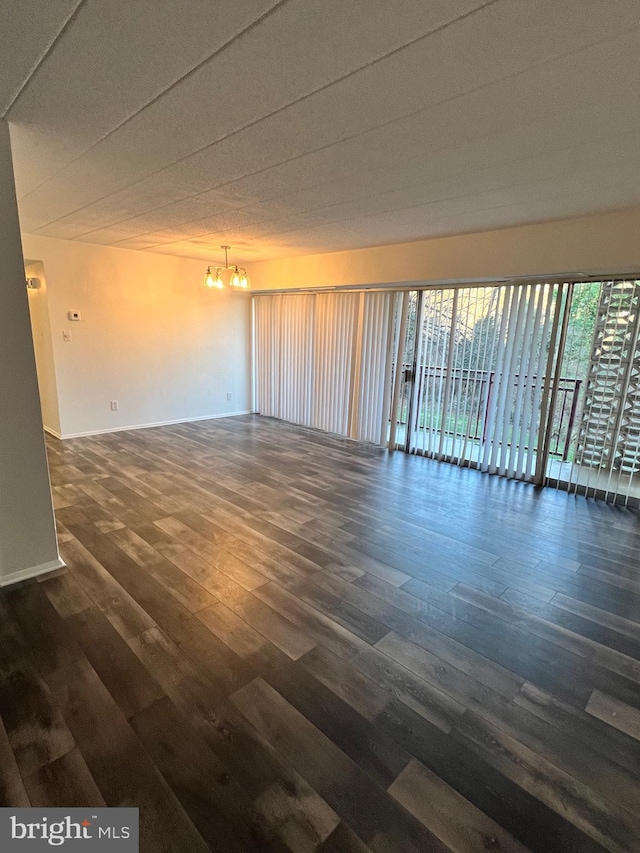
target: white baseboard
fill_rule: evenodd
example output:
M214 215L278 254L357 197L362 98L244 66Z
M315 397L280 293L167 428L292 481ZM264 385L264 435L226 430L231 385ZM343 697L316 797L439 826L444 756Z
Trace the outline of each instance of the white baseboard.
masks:
M50 434L62 440L79 438L124 431L144 429L172 425L238 416L242 415L251 414L251 410L241 410L243 411L230 412L221 414L205 415L187 418L182 418L158 422L122 426L82 432L63 434L59 434L47 427L44 428Z
M41 575L48 573L56 569L62 568L66 565L59 557L58 559L42 564L17 571L5 576L0 576L0 588Z

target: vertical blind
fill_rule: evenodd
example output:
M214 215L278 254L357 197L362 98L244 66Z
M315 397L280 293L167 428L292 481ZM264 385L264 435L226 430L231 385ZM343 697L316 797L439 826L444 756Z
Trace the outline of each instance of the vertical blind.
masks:
M258 413L361 440L385 443L391 405L390 382L393 329L397 294L388 292L349 293L267 294L254 296L255 409Z
M267 294L254 296L255 411L273 417L504 476L556 487L614 501L640 501L640 281L634 279L576 283L531 282L455 287L398 292Z
M352 372L354 360L354 344L357 326L359 301L359 294L316 294L304 297L309 305L309 316L305 331L313 349L313 361L310 367L306 393L312 401L310 418L295 422L343 435L349 435L349 420L352 391ZM286 364L282 367L287 372Z
M278 295L259 300L255 314L255 350L259 372L256 378L256 393L260 413L296 423L309 423L311 400L306 391L313 362L313 347L307 331L312 318L310 302L301 295L283 297Z
M419 295L415 321L414 364L410 366L411 386L408 402L406 450L462 465L472 465L484 471L531 481L535 478L538 440L543 426L543 397L553 326L552 320L558 285L542 284L455 288L425 291Z
M548 396L553 368L554 330L552 322L552 309L556 301L558 285L543 284L512 286L505 289L503 309L498 340L498 355L496 367L496 389L488 412L486 430L491 437L485 443L481 466L482 470L532 482L536 474L536 463L543 446L543 432L546 426L543 396Z

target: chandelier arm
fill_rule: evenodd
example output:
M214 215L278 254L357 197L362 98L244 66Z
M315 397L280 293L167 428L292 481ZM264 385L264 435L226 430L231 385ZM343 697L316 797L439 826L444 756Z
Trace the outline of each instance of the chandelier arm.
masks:
M227 245L221 246L225 253L225 264L216 266L216 277L215 284L208 279L214 279L211 272L212 266L207 265L207 272L205 278L205 283L207 287L224 287L221 277L222 271L233 271L230 284L235 288L239 287L244 288L248 288L248 275L245 267L241 267L237 264L229 264L228 259L228 252L231 247Z

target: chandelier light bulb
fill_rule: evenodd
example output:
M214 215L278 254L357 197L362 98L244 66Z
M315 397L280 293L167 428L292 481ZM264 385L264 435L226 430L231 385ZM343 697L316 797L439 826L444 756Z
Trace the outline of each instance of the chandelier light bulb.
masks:
M228 259L228 252L231 246L221 246L225 254L225 260L224 265L215 266L215 275L212 271L211 265L208 266L204 277L204 287L221 289L225 286L222 275L224 273L229 285L233 288L240 289L245 289L249 287L249 282L247 273L245 267L240 267L236 264L229 264Z

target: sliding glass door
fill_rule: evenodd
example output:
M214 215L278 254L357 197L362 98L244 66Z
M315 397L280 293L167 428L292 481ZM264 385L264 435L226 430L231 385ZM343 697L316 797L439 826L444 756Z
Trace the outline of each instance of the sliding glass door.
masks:
M572 301L568 312L566 340L562 349L560 374L564 377L564 388L574 385L573 399L568 403L562 401L561 390L554 411L554 432L566 448L562 457L550 455L547 464L547 483L559 488L612 502L637 504L640 498L640 280L630 279L572 284ZM573 428L563 437L563 423L567 423L566 411L571 411Z
M256 295L254 321L256 412L342 435L540 485L548 485L612 501L640 501L640 281L634 279L597 282L528 282L456 286L399 292L329 292Z
M407 410L401 414L405 450L462 465L472 466L484 471L530 481L536 478L538 450L545 438L543 412L549 401L548 367L558 340L559 310L565 297L562 285L550 283L524 284L425 290L417 295L414 313L407 325L407 336L413 344L413 360L405 366Z

